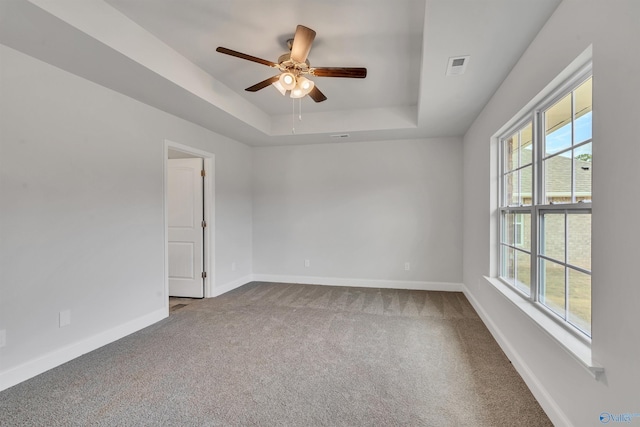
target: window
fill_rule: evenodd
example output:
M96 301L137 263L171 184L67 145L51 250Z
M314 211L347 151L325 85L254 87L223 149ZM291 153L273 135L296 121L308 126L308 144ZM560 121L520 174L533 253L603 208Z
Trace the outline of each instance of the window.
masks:
M500 149L500 243L499 270L500 278L515 289L525 298L570 330L584 337L591 337L591 179L593 167L592 150L592 80L590 67L578 74L521 118L514 126L499 139Z

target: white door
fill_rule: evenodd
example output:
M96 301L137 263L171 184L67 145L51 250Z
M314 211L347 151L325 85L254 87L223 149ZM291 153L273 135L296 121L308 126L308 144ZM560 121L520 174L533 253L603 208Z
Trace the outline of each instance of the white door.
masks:
M168 159L168 269L169 279L169 296L204 298L203 289L203 259L204 255L203 244L203 180L201 173L203 168L202 159L198 158L188 159Z

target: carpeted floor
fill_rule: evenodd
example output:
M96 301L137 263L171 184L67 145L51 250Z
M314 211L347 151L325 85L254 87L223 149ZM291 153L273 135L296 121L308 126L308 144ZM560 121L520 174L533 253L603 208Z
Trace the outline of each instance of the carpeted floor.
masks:
M462 293L451 293L279 284L254 282L217 298L196 301L174 312L169 318L0 393L0 426L429 426L551 426L550 422Z

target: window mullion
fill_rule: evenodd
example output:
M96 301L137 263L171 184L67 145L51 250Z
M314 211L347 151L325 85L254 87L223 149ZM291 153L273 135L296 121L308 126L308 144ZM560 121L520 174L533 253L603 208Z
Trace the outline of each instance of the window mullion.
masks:
M541 172L543 152L542 147L542 122L540 119L540 112L534 111L532 116L532 198L531 221L531 268L531 293L530 297L531 301L535 302L539 300L539 261L538 257L539 249L539 210L537 206L540 204L542 183L542 170Z
M523 205L522 194L522 162L521 158L522 152L522 138L521 131L517 131L517 148L518 152L517 161L518 173L517 171L518 187L518 205L521 206ZM515 241L515 216L514 218L514 243Z
M574 121L575 113L575 102L576 95L573 91L571 94L571 148L572 146L571 153L571 202L576 204L576 186L575 155L574 147L575 141L575 119Z
M504 184L505 179L505 163L504 142L502 138L498 140L498 151L499 165L500 175L499 177L500 181L498 184L498 198L499 206L501 207L505 206L505 200L506 200ZM499 229L500 236L502 235L502 231Z
M517 246L517 242L516 238L517 234L516 229L516 221L517 213L513 212L512 213L513 217L512 222L513 226L512 227L512 234L511 239L512 245L515 249Z
M569 237L568 234L568 211L564 211L564 243L565 241L564 250L564 271L565 275L564 280L565 302L565 311L564 316L565 320L568 320L569 306L569 279L568 256Z

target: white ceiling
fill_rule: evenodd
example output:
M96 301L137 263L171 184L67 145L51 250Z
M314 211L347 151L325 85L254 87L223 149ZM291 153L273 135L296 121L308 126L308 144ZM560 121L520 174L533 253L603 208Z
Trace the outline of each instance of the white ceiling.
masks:
M462 136L560 2L556 0L274 0L59 0L52 2L45 0L3 0L0 12L0 42L161 109L253 146L332 142L328 135L348 132L350 141L451 136ZM254 94L243 89L276 74L268 67L215 52L217 45L276 62L279 55L286 52L286 40L292 36L298 23L318 32L309 56L312 66L367 67L367 79L313 78L328 100L317 104L307 97L302 100L302 121L292 121L292 101L270 86ZM465 75L445 76L449 56L471 55Z

